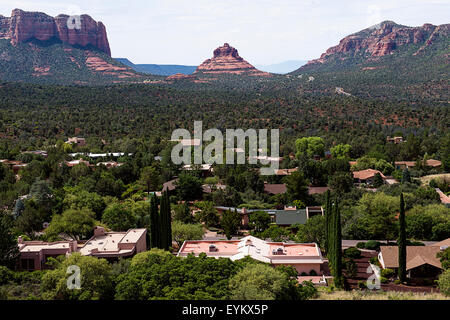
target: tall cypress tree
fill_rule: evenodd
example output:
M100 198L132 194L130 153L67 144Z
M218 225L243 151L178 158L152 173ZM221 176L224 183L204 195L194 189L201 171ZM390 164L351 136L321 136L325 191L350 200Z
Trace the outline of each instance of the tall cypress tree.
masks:
M166 193L164 192L163 192L160 203L160 207L159 218L160 222L159 226L160 234L160 248L166 250L168 249L167 236L167 220L166 216L167 212L166 206L167 207L166 197Z
M150 218L150 247L153 248L158 248L160 247L159 240L160 233L159 226L159 221L158 217L159 217L158 209L157 200L155 195L152 195L150 199L150 214L149 212Z
M331 207L330 190L327 190L326 197L325 216L325 251L327 254L328 256L329 250L329 221L331 214L330 215Z
M344 286L342 274L342 239L341 224L341 220L338 200L336 200L335 208L334 221L335 222L334 229L335 236L333 237L335 242L334 249L334 275L335 283L336 287L341 288Z
M404 202L403 193L401 193L400 198L400 206L399 225L399 229L398 248L399 252L398 253L398 264L399 262L398 275L399 279L402 283L406 281L406 247L406 227L405 210L405 206Z
M171 225L172 221L171 212L170 198L168 192L165 192L166 208L166 225L167 251L172 245L172 230Z
M331 202L331 200L330 199L330 204L328 212L328 220L327 224L328 224L327 230L328 236L328 247L327 258L328 256L330 270L333 272L334 265L335 247L335 234L334 229L335 223L334 225L335 213L335 202Z

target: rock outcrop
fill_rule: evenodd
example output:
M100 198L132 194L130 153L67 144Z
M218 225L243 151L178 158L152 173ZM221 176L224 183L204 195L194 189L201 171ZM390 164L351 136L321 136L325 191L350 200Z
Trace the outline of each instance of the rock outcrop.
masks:
M437 26L430 24L426 24L420 27L410 27L399 25L391 21L385 21L380 24L343 38L338 45L330 48L318 59L310 61L309 64L316 63L325 63L327 59L336 54L346 54L351 56L355 56L365 54L371 57L378 57L388 55L393 53L399 48L404 45L411 44L422 45L415 54L418 54L431 45L436 38L441 36L448 37L450 33L450 25L448 24Z
M171 75L166 78L167 81L171 81L188 80L194 80L197 78L193 75L188 75L180 73L176 73L178 74Z
M76 17L70 17L67 15L60 15L54 18L43 13L37 12L26 12L19 9L12 10L11 18L0 16L0 38L9 39L14 46L18 43L36 39L41 41L56 40L75 46L86 47L91 46L111 56L111 53L105 26L101 22L97 22L88 15L83 15Z
M269 76L269 73L263 72L257 69L241 57L240 57L236 48L230 46L227 42L224 45L214 50L213 54L213 58L208 59L201 64L197 69L195 73L220 74L246 74L256 76Z

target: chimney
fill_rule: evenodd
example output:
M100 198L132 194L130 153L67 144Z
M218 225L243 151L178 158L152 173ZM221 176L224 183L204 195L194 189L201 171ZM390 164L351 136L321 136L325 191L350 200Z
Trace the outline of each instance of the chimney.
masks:
M94 229L94 236L101 236L105 235L105 230L104 228L100 226L96 226Z
M23 244L24 242L23 238L24 237L20 236L18 238L18 244Z

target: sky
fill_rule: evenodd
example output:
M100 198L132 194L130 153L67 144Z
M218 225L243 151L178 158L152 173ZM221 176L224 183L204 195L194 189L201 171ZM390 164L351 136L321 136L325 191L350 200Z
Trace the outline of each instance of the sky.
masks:
M385 20L391 20L399 24L410 26L420 26L425 23L440 24L449 23L450 0L379 0L375 1L355 0L343 0L339 1L327 0L119 0L0 0L0 15L9 16L14 7L29 11L41 11L53 16L64 13L71 15L88 14L97 21L102 21L106 26L113 57L127 58L137 64L173 64L198 65L211 56L214 49L226 42L238 49L240 56L255 65L268 65L290 60L309 60L317 58L330 47L338 44L343 37Z

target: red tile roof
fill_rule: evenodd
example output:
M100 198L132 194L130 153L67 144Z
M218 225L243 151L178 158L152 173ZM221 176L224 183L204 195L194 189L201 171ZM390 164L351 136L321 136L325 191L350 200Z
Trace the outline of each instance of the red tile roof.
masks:
M357 171L353 172L353 177L356 179L362 180L366 180L370 178L373 178L378 172L384 180L386 178L380 171L372 169L365 169L367 170Z

